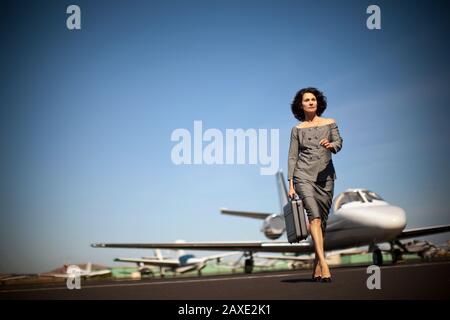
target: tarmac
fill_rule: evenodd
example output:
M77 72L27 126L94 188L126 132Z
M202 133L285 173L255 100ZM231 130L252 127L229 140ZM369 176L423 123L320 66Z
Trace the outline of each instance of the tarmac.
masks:
M331 269L333 278L331 283L319 283L311 281L311 270L263 272L255 274L238 274L214 276L152 279L134 281L128 280L81 280L81 289L68 290L65 282L57 284L23 285L0 285L0 300L45 299L138 299L161 300L313 300L323 299L344 300L401 299L450 299L450 261L438 261L440 262L414 263L382 266L380 270L380 289L375 288L369 289L366 282L373 283L369 278L374 275L368 272L367 267L337 267Z

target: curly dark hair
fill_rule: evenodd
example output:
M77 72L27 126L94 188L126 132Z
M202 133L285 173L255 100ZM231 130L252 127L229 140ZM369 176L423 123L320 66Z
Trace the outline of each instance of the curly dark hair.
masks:
M298 91L291 105L291 109L294 117L300 121L305 121L305 115L302 106L302 98L305 93L312 93L316 97L317 101L317 110L316 114L319 116L326 110L327 104L327 100L325 95L321 91L316 88L312 87L307 87L309 88L304 88Z

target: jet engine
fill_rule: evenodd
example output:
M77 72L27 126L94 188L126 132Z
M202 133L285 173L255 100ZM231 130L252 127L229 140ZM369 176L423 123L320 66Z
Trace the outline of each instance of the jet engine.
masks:
M274 240L280 238L280 236L284 233L285 229L284 217L280 215L274 214L270 216L269 216L265 219L262 227L261 230L265 235L268 239Z

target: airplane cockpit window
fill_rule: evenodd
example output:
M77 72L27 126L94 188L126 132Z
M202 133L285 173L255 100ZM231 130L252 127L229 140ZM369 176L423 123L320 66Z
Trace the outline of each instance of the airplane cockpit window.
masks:
M379 200L384 201L383 198L382 198L377 194L371 191L363 191L364 194L366 198L369 202L372 202L374 200Z
M335 210L337 210L339 209L344 205L351 202L364 202L363 198L361 196L358 192L344 192L336 201Z
M182 265L186 263L187 263L188 260L195 257L193 256L195 255L189 254L185 254L187 255L184 255L180 257L179 258L180 265L181 263Z

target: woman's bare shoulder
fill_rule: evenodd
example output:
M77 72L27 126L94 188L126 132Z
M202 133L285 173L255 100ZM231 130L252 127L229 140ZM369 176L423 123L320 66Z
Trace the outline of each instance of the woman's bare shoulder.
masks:
M336 123L335 119L331 118L326 118L324 119L325 123L324 124L326 125L334 123Z
M333 124L331 123L336 123L334 119L332 118L321 118L321 121L319 122L319 126L324 125ZM300 122L294 127L299 128L305 128L312 127L309 125L305 122Z

